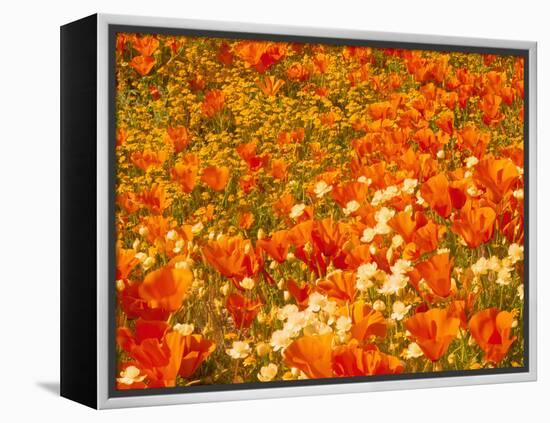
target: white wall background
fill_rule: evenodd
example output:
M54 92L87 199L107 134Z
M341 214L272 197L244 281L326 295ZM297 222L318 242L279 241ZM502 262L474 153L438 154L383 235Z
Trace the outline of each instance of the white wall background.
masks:
M1 5L0 42L0 399L0 420L4 422L74 420L80 423L90 421L257 421L261 422L302 421L337 422L341 420L407 422L494 422L545 421L550 411L549 319L550 313L549 277L550 229L547 217L550 212L550 201L547 188L550 183L550 152L547 144L550 128L545 117L549 112L550 32L545 1L465 0L458 2L411 0L352 1L348 0L317 1L282 0L205 0L195 1L141 0L49 1L7 0ZM270 400L95 412L57 396L59 335L59 25L96 12L251 22L479 37L534 40L539 42L538 92L539 96L539 250L539 382L531 383Z

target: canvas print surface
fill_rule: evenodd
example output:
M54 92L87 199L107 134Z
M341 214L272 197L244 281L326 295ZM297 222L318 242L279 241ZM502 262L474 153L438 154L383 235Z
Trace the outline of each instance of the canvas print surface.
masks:
M451 372L524 366L524 62L521 57L503 55L153 34L117 33L114 69L116 128L115 166L116 308L115 312L116 390L129 390L286 381L390 375L397 378L428 372Z

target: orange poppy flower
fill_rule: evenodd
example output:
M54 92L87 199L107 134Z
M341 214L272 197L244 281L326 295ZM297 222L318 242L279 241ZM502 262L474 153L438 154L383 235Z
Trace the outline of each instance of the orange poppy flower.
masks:
M417 264L415 267L434 293L439 296L445 298L451 294L451 274L453 265L453 261L450 257L450 253L446 252L445 253L434 255L427 260Z
M263 250L279 263L283 263L286 259L288 251L289 245L288 236L288 231L284 230L274 232L270 238L258 239L255 245Z
M466 177L462 169L450 173L451 178L455 178L456 179L449 182L449 195L450 195L453 208L457 209L461 209L464 205L469 196L468 195L468 190L471 185L471 177Z
M174 387L176 384L176 379L181 365L185 339L179 332L169 332L165 336L163 345L167 346L169 353L169 358L168 363L164 366L157 368L155 373L159 382L162 381L162 385L166 387Z
M195 213L199 216L202 216L201 219L202 222L211 222L214 218L214 212L216 211L216 207L212 204L211 203L206 206L207 207L202 207L198 209Z
M407 149L403 148L404 150L400 157L398 157L398 163L401 169L405 170L409 173L410 177L418 177L422 174L421 171L421 165L424 165L423 161L423 157L427 157L431 159L431 154L416 152L411 146Z
M147 326L139 338L137 334L138 328L134 336L127 327L119 328L117 332L117 340L119 344L133 359L137 361L138 367L147 375L148 383L148 387L170 387L175 386L176 377L181 364L181 359L183 351L184 339L179 333L175 332L166 333L166 322L142 322L135 325Z
M507 87L503 87L500 91L500 95L505 103L509 106L511 106L514 101L516 97L516 93L514 89L510 86L505 86Z
M517 144L513 144L509 146L502 149L501 151L502 155L509 158L516 166L521 168L524 167L524 148L523 144L519 143Z
M249 328L260 310L263 304L258 298L254 300L246 297L238 293L234 293L229 295L226 302L226 307L232 317L236 327L239 329L244 328L244 329Z
M333 299L341 301L353 301L356 294L356 273L352 271L344 271L338 270L331 273L324 279L319 280L317 283L317 289L322 293Z
M296 258L297 258L303 262L309 267L310 271L314 273L318 278L326 274L327 269L329 262L323 255L319 249L315 248L312 251L308 249L309 244L307 244L296 248L294 252Z
M472 152L477 158L482 158L490 141L491 137L490 133L480 131L478 127L474 124L471 123L464 126L463 129L458 132L457 144L459 148L466 148Z
M283 42L278 42L274 43L270 43L265 53L261 57L260 63L256 64L255 68L258 72L263 73L270 67L275 64L282 60L286 55L287 48L287 44Z
M248 162L250 159L256 155L257 146L257 142L258 141L254 140L247 143L241 144L236 147L236 151L242 159Z
M401 211L403 212L396 213L388 222L388 225L397 232L401 235L405 242L411 242L414 234L417 228L417 221L413 218L413 214L410 212Z
M449 65L448 64L450 57L448 54L439 56L432 61L429 65L428 69L429 69L427 73L428 77L436 82L441 83L445 78L448 74L448 69Z
M314 93L320 97L326 97L329 93L329 89L326 87L319 87L315 89Z
M297 305L302 309L308 306L309 296L313 289L311 285L307 283L304 283L303 286L299 286L292 278L287 281L287 290L292 296L295 300Z
M284 160L285 159L274 159L271 164L271 170L270 172L272 176L276 179L281 180L286 180L286 179L288 175L288 166Z
M441 130L450 135L454 134L454 113L451 111L444 111L446 112L442 112L436 120L436 124Z
M291 143L291 142L300 143L304 140L305 134L305 129L301 127L296 129L289 132L280 132L277 137L277 141L280 146Z
M421 194L423 199L427 201L431 208L442 217L446 218L450 216L452 209L452 204L451 197L449 193L449 184L447 178L444 173L440 173L437 175L432 177L423 184L421 188Z
M217 114L224 108L225 102L225 97L224 93L220 90L213 90L206 93L201 108L202 113L207 117L210 118L214 117Z
M144 320L140 318L135 321L133 331L126 327L119 327L117 330L117 342L122 349L131 353L132 349L150 339L154 339L161 342L170 327L165 321L153 320Z
M417 176L420 181L424 181L436 175L438 171L438 162L436 159L432 158L430 154L422 154L417 157L418 163L418 169Z
M517 181L519 177L518 171L514 163L510 160L506 158L500 159L496 159L492 156L488 156L482 160L476 165L474 175L474 180L481 186L488 190L490 200L496 203L500 202L506 193L510 192L512 187Z
M117 55L121 53L125 50L126 46L126 42L131 41L130 37L126 34L122 33L117 33L116 38L116 49Z
M169 325L163 321L152 321L148 320L138 319L135 323L135 342L140 343L146 339L155 338L161 340L169 329Z
M512 313L494 308L490 308L478 312L471 317L468 325L473 338L485 353L485 359L496 364L502 361L511 346L517 337L511 337L512 325L514 319Z
M401 235L407 244L413 242L419 254L432 251L437 248L439 239L445 233L445 228L426 218L423 213L417 212L414 217L412 213L403 211L396 214L387 224Z
M159 41L154 36L150 35L146 35L142 36L135 36L132 43L132 47L136 50L143 56L152 56L159 47Z
M335 258L335 266L343 270L355 270L363 264L371 261L370 245L366 244L360 244L358 245L350 243L349 251L343 252L343 263L339 262Z
M405 327L410 332L412 337L419 346L423 352L430 360L435 361L439 360L446 352L450 344L457 335L460 324L460 319L450 316L447 310L434 308L425 312L417 313L405 321Z
M466 316L467 302L464 300L456 300L451 302L447 305L446 309L448 312L449 316L459 318L460 320L460 327L466 330L467 326L467 320Z
M413 134L413 140L418 144L419 148L423 151L429 151L435 154L441 147L438 142L436 135L430 127L426 127L420 129Z
M200 91L204 89L206 85L206 81L204 76L198 72L193 75L193 77L188 80L189 86L192 91Z
M222 42L218 50L217 58L226 66L231 66L233 63L234 57L231 51L231 48L228 43L224 42Z
M148 368L152 368L164 366L168 364L170 357L170 352L166 345L163 344L164 337L169 327L166 322L160 321L148 321L137 319L135 325L135 330L133 331L126 327L119 327L117 330L117 342L120 346L126 352L143 367Z
M291 193L286 193L279 197L279 199L275 202L274 202L272 206L274 214L278 216L287 218L292 209L294 205L294 199Z
M139 260L135 257L136 251L132 249L126 249L122 248L121 243L117 241L116 250L116 280L127 279L129 275L137 264L139 264Z
M325 256L330 257L336 256L342 246L349 236L349 228L344 222L335 222L330 218L326 218L315 222L312 233L312 239L317 247Z
M159 151L145 150L143 151L136 151L131 154L131 160L134 165L143 170L146 171L151 167L159 167L163 164L167 157L166 151Z
M438 247L440 238L445 234L446 230L445 226L436 224L432 220L428 220L425 224L419 227L416 231L413 236L413 242L417 248L418 255L419 254L425 253L433 251Z
M177 267L174 265L168 265L151 272L146 275L144 280L139 289L139 293L142 298L147 301L152 308L162 308L169 311L176 311L181 307L191 285L193 278L193 274L188 268L182 267Z
M304 246L307 242L311 242L311 235L313 228L313 220L307 220L293 226L288 232L287 237L290 243L297 247Z
M257 145L257 141L253 139L253 141L237 146L236 149L237 152L242 159L246 161L251 171L256 171L265 166L266 166L269 159L269 154L257 155L256 153Z
M383 101L385 102L371 103L369 106L368 111L370 116L374 119L394 119L396 116L396 110L392 104L388 101Z
M264 73L269 67L283 59L286 53L286 43L276 43L260 41L243 41L234 45L233 49L236 55L244 61L246 67L253 67L260 73Z
M368 47L350 46L345 46L342 55L346 60L354 60L360 63L365 63L370 60L373 53L372 48Z
M215 240L210 240L203 246L202 251L206 261L225 277L240 279L253 276L259 271L260 264L254 250L250 240L244 240L240 235L231 237L224 235Z
M524 218L522 214L513 216L515 215L510 209L500 216L498 222L499 228L510 243L523 243L524 234L523 225Z
M168 48L169 48L172 53L172 54L176 54L178 51L181 45L185 43L185 41L180 38L176 37L166 37L164 40L164 45Z
M385 189L387 186L386 176L388 173L386 170L386 163L382 161L372 165L363 167L361 168L358 176L363 176L366 178L371 180L371 186L380 189Z
M244 61L247 67L251 67L256 65L260 62L262 55L266 52L268 47L268 43L262 42L243 41L234 45L233 49L236 55L237 56Z
M136 362L135 365L146 378L146 384L148 388L156 388L171 387L175 386L177 374L180 365L183 342L183 338L178 332L170 332L160 341L153 339L148 339L143 342L140 347L143 353Z
M230 171L229 167L223 166L219 167L215 166L211 166L203 170L203 173L201 177L201 180L214 190L219 192L224 190L229 179Z
M291 137L289 132L280 132L277 137L277 140L279 147L283 147L291 143Z
M151 96L153 100L157 100L160 99L161 95L161 94L157 86L152 85L149 87L149 91Z
M250 212L243 212L238 215L238 223L240 228L244 230L249 230L252 225L254 221L254 215Z
M123 280L123 286L117 284L117 298L121 308L129 319L134 319L141 318L147 320L165 320L169 317L170 312L161 308L154 308L150 307L147 301L141 298L139 294L139 287L141 286L141 282L137 281Z
M140 192L138 197L140 202L146 207L154 214L162 214L165 209L169 207L172 201L171 197L167 194L163 186L155 183L150 188Z
M425 289L421 288L420 284L423 278L422 277L417 269L414 267L407 272L407 276L409 277L409 282L425 301L432 303L436 299L433 293ZM413 251L409 253L407 250L411 245L414 247L414 244L410 243L412 244L408 244L405 252L414 256L414 253L417 253L416 256L419 256L417 252ZM427 307L426 310L421 311L427 311Z
M506 74L503 72L498 72L494 70L491 70L484 75L485 84L484 89L487 92L492 93L499 94L504 85L506 78Z
M369 133L361 138L353 139L351 144L357 155L361 158L367 157L373 153L376 146L374 141L379 138L379 134L373 133Z
M424 97L428 100L436 100L437 95L439 90L433 82L432 82L422 85L419 90Z
M216 348L216 344L212 341L205 339L201 334L191 334L183 337L184 340L181 363L178 374L184 378L190 378L195 373L198 368L209 356Z
M310 78L310 70L305 66L300 63L294 63L286 70L286 74L288 79L295 82L304 82Z
M165 218L161 215L151 215L145 217L142 222L144 227L146 228L146 238L149 243L154 244L159 240L164 240L165 236L169 229L170 225L169 220ZM135 228L138 230L140 228Z
M493 94L487 94L482 97L479 106L483 114L483 122L487 125L491 126L495 126L501 122L506 116L500 111L500 106L502 102L502 98L500 96Z
M215 240L211 240L203 247L202 251L207 261L223 275L229 278L241 275L243 267L245 249L252 249L250 241L245 241L241 236L232 237L222 236Z
M352 326L350 330L351 336L359 342L366 342L372 337L384 338L386 335L386 331L387 327L386 320L381 312L372 309L371 307L360 300L353 303L351 308Z
M461 236L470 248L476 248L480 245L487 242L492 238L496 216L495 211L490 207L475 207L472 201L468 200L455 218L451 227L452 231Z
M275 96L285 83L283 80L277 79L273 76L267 76L262 79L257 79L256 84L266 96L270 97Z
M283 356L285 362L288 366L298 368L306 374L308 378L325 378L333 376L332 365L332 333L322 335L304 336L292 342L284 351Z
M319 53L314 56L313 61L314 64L317 72L321 74L322 74L326 73L331 62L330 57L329 55L323 53Z
M246 174L248 175L243 175L239 180L239 185L242 190L246 194L250 193L257 185L257 178L252 174Z
M410 109L403 112L399 117L397 121L398 126L402 128L418 128L421 120L421 115L419 111L415 109Z
M435 101L429 100L424 97L420 97L412 101L412 105L416 110L420 112L424 120L428 121L432 119L432 118L435 113Z
M336 348L332 355L332 367L335 375L342 377L365 376L391 374L398 374L404 372L404 364L396 357L383 353L374 345L369 345L361 348L356 341L352 340L347 344Z
M441 94L440 101L447 106L448 109L454 110L456 106L459 101L459 97L458 93L453 91L449 92L447 92L443 91Z
M332 127L336 121L336 115L334 112L330 111L331 112L324 113L320 115L320 119L322 124L328 126L328 127Z
M125 129L121 127L118 127L116 131L116 146L122 146L126 141L128 137L128 135Z
M136 70L141 76L145 76L149 74L156 63L155 58L148 56L136 56L129 62L130 66Z
M364 202L368 193L368 185L357 181L353 181L339 184L334 187L331 192L332 196L337 203L344 209L350 201L356 201L360 204Z
M191 193L196 185L199 168L199 162L197 157L195 154L189 153L184 156L182 160L177 162L171 169L171 179L177 182L185 193Z
M178 127L168 127L166 130L168 139L170 143L173 147L176 152L179 153L185 149L188 145L191 139L191 135L186 127L180 126Z

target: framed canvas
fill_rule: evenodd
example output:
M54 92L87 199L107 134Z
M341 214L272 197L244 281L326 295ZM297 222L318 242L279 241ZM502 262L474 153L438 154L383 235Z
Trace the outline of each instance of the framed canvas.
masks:
M61 27L61 395L92 407L107 408L536 380L536 42L523 42L96 14Z

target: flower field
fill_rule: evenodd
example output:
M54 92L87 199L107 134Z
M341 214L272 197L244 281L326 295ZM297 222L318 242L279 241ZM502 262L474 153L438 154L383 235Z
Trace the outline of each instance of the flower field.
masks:
M117 33L116 43L116 296L117 389L136 389L432 372L523 366L524 200L523 58L514 56L176 36Z

